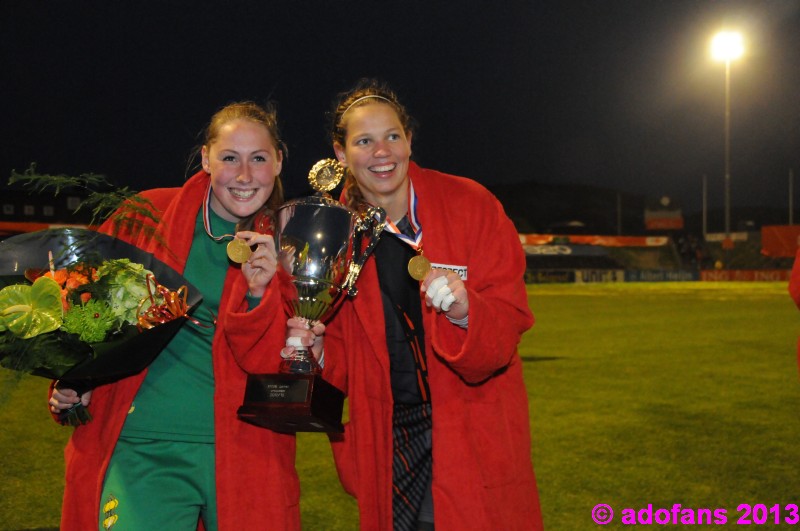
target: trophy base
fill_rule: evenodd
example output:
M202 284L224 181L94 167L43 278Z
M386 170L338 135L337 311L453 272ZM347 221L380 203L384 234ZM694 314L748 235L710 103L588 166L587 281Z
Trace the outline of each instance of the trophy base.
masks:
M344 393L318 375L308 374L257 374L248 376L243 404L237 411L238 416L243 421L281 433L316 432L343 433L344 429L341 421L344 401Z

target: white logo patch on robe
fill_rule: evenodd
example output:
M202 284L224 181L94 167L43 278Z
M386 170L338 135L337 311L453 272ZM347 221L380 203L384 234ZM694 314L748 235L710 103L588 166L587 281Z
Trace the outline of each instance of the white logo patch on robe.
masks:
M441 269L452 271L456 273L460 276L463 281L467 281L467 266L432 263L431 266L432 268Z

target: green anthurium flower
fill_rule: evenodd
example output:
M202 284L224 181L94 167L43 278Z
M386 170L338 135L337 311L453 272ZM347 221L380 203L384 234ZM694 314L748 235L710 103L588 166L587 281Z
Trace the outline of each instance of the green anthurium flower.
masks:
M63 313L61 297L61 289L56 281L48 277L40 277L31 285L13 285L4 287L0 292L0 321L3 327L17 336L26 339L58 329L61 325L63 318Z

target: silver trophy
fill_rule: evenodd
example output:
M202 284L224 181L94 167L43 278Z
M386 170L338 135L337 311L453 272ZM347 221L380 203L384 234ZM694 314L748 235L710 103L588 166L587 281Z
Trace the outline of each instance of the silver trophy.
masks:
M277 228L275 238L281 266L289 276L277 275L276 280L287 283L281 289L289 315L313 322L327 320L336 308L342 294L356 295L355 283L362 267L377 243L385 222L385 211L371 206L356 213L326 194L338 185L343 175L343 169L336 160L326 159L315 164L309 174L309 181L317 193L312 196L289 201L279 208L276 215ZM281 432L314 431L340 432L344 394L321 377L321 368L312 354L305 347L296 347L293 356L282 360L278 374L249 375L244 403L237 413L243 420Z

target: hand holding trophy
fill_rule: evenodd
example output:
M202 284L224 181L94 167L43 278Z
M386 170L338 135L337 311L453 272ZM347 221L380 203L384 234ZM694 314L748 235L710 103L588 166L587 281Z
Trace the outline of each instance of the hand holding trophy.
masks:
M334 311L343 292L353 297L356 293L355 283L363 265L377 243L385 222L385 211L372 206L356 213L326 194L338 185L343 175L343 168L334 159L324 159L314 165L309 174L309 182L318 193L311 196L289 201L277 210L276 244L281 264L288 274L288 285L282 287L289 316L302 318L310 322L327 320ZM321 368L311 353L304 347L298 347L290 358L283 359L278 374L249 375L243 404L237 412L242 420L280 432L314 431L343 432L341 421L344 397L343 392L321 378Z

